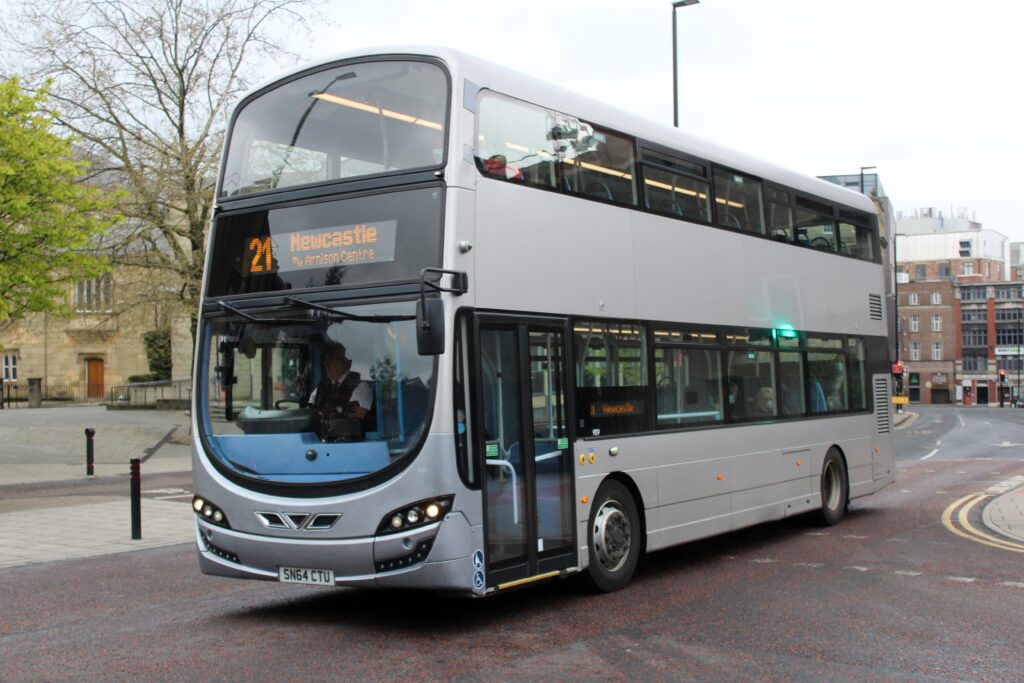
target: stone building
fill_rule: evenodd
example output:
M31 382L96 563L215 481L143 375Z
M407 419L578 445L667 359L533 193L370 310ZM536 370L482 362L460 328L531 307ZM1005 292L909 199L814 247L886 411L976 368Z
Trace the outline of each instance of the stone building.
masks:
M130 377L150 373L143 338L146 332L170 326L172 330L173 379L190 377L191 342L186 315L183 335L181 317L167 291L162 296L143 285L148 275L120 270L97 279L82 281L69 288L67 295L68 316L46 313L32 314L21 320L10 320L0 323L0 361L5 384L15 382L20 395L25 395L28 378L40 378L48 396L71 399L102 398L116 385L127 383Z

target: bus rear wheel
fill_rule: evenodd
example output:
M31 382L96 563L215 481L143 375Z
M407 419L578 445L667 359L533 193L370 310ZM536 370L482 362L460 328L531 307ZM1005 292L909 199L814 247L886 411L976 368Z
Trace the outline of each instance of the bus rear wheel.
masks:
M826 455L823 465L820 483L822 506L820 516L821 522L827 526L835 525L840 521L845 513L849 500L849 488L847 472L843 459L835 448L831 448Z
M585 578L589 587L598 592L611 592L619 590L629 584L637 566L642 542L642 530L635 500L629 490L621 482L611 479L605 481L599 488L592 505L588 528L589 565Z

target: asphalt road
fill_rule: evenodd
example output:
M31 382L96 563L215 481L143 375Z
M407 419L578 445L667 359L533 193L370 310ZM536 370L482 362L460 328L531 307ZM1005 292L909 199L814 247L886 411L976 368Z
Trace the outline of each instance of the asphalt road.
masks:
M943 460L954 459L1007 458L1024 460L1024 409L998 408L965 408L952 406L930 407L914 406L912 410L918 415L917 419L907 423L896 430L897 460Z
M180 546L92 559L0 570L0 680L232 680L634 680L827 680L831 681L954 680L1021 681L1024 575L1022 555L955 535L942 522L943 514L955 501L1024 472L1024 452L1014 447L995 449L984 444L1013 438L1016 413L952 408L922 411L917 422L898 432L898 482L879 494L854 503L847 518L837 527L822 528L800 517L651 555L628 589L606 596L580 595L571 581L556 582L483 600L445 599L430 594L302 587L200 576L191 546Z

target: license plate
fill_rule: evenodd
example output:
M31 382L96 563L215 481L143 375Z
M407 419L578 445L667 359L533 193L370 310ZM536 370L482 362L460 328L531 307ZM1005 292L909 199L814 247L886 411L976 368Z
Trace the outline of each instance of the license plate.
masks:
M307 568L289 567L279 567L279 581L283 582L316 585L334 585L334 574L333 570Z

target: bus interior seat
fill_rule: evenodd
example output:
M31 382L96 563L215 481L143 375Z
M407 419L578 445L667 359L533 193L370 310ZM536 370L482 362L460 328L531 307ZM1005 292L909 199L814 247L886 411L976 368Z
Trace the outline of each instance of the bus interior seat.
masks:
M723 212L720 218L720 222L723 226L736 229L742 229L742 225L736 216L730 212Z
M587 193L588 195L602 199L613 200L614 197L608 185L601 181L592 181L587 184Z

